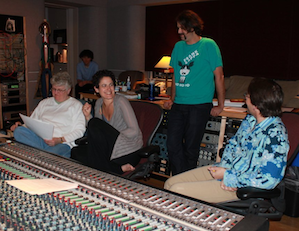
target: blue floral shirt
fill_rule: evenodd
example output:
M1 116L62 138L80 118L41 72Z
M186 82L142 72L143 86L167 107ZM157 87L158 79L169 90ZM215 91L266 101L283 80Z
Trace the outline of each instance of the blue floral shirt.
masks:
M249 186L267 189L272 189L282 180L286 168L287 156L289 149L289 144L287 131L283 123L279 117L269 117L257 125L256 120L252 115L247 115L234 137L231 138L225 148L221 162L214 165L226 168L223 181L226 186L239 188Z

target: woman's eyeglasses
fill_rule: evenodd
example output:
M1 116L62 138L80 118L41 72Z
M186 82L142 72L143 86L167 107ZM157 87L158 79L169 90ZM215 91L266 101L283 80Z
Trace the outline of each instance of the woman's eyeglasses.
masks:
M61 93L66 91L66 89L61 89L51 88L51 92L54 92Z

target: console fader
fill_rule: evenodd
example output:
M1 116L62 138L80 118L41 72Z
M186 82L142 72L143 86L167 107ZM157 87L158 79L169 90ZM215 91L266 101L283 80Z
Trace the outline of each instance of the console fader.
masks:
M224 210L215 206L166 191L157 189L110 174L87 167L68 159L48 153L14 142L0 147L0 153L3 157L0 163L0 207L0 230L94 230L127 231L140 230L138 231L205 230L268 230L268 223L266 219L254 216L244 216ZM45 178L53 178L78 183L78 187L76 189L39 195L31 195L9 185L5 180L24 179L42 179Z

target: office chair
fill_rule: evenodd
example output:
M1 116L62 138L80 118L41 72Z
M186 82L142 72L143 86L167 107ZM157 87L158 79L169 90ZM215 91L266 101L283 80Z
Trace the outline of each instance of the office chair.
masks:
M274 189L269 190L265 189L261 189L253 187L249 187L239 188L237 191L237 195L240 200L228 202L218 203L219 206L239 213L245 215L249 213L264 217L273 220L280 220L282 216L286 206L284 194L285 194L285 183L283 179ZM287 168L291 165L299 150L299 114L290 112L283 112L282 120L286 127L288 132L288 136L290 144L290 149L288 153L287 162Z
M145 76L143 72L135 70L128 70L120 73L117 79L120 81L125 82L127 81L128 76L130 76L131 86L132 90L135 90L137 85L139 84L146 83L145 78Z
M156 145L151 145L151 141L161 122L163 118L163 112L162 108L158 105L150 102L133 100L134 101L130 101L132 107L135 113L137 121L143 137L143 147L135 152L141 157L141 159L133 171L129 172L125 172L122 176L130 179L147 178L154 169L155 168L155 164L159 161L160 147ZM72 153L71 158L76 160L84 164L85 156ZM75 141L76 144L81 145L88 145L86 136Z
M147 178L154 169L155 167L155 163L159 162L160 147L156 145L151 145L151 142L157 130L160 125L163 118L163 109L159 105L152 103L144 101L140 101L136 100L137 101L130 101L132 107L135 113L138 123L138 124L143 136L143 147L137 151L138 155L142 157L138 165L136 166L134 171L125 173L121 176L132 179L143 178Z

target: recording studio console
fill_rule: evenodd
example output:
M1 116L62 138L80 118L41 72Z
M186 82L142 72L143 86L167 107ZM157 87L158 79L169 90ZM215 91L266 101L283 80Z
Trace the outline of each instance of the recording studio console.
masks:
M199 167L214 164L215 162L220 160L219 155L219 149L223 147L227 144L229 140L237 131L242 121L242 119L223 116L219 116L215 117L211 116L210 117L206 125L205 132L200 145L198 162L197 165ZM160 158L161 160L155 171L157 173L167 176L171 175L171 171L169 165L168 154L166 145L167 139L167 133L168 111L164 110L163 122L152 140L152 144L160 146Z
M221 128L221 121L222 117L213 117L211 116L208 122L207 122L205 131L201 144L199 152L198 166L204 166L215 163L216 161L218 146L220 132Z
M202 230L251 230L268 230L268 220L251 215L245 216L224 210L215 206L166 191L151 187L87 167L68 159L35 149L16 142L0 146L0 153L2 157L0 164L0 202L1 206L0 215L0 230L94 230L127 231L137 230L141 231ZM44 178L53 178L79 184L76 189L39 195L31 195L8 184L5 180L28 179L42 179Z
M201 144L199 152L198 166L204 166L209 165L215 163L218 157L219 149L223 147L227 144L229 140L237 131L242 121L242 119L223 117L225 116L212 117L212 115L206 125L205 132Z

